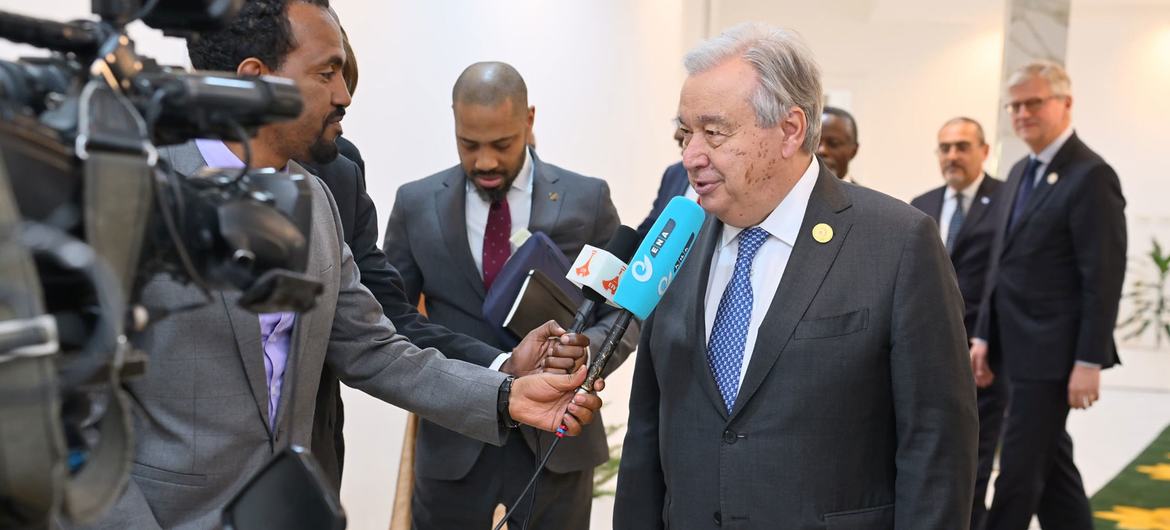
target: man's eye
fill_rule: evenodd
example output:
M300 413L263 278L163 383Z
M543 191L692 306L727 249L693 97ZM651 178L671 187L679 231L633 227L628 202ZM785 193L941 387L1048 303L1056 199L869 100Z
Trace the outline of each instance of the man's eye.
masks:
M722 132L711 129L706 129L704 132L705 135L715 137L724 136Z

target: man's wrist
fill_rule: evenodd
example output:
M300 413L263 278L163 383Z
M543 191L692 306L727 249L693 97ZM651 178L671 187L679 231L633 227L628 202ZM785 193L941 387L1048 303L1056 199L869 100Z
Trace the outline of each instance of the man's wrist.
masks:
M515 380L514 376L508 376L501 384L499 388L497 404L497 410L501 423L508 428L515 428L521 425L512 418L509 410L512 385Z
M511 362L512 352L502 352L497 356L489 366L489 369L506 373L512 374L511 370L512 364Z

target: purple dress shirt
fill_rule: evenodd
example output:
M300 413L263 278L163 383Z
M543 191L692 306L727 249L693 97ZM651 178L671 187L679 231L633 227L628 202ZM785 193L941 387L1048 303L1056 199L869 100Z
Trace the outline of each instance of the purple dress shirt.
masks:
M291 312L259 314L259 322L267 388L269 399L268 407L269 427L274 430L286 366L290 349L291 333L295 320L296 314ZM195 143L200 153L209 167L230 168L243 168L243 162L230 151L222 141L216 140L197 139ZM245 356L250 352L242 352Z

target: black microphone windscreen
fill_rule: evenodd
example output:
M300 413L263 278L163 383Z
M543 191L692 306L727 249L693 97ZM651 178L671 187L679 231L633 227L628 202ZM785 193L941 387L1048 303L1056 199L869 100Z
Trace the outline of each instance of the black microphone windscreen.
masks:
M614 233L606 246L606 250L622 261L628 263L633 256L641 242L636 229L621 224Z

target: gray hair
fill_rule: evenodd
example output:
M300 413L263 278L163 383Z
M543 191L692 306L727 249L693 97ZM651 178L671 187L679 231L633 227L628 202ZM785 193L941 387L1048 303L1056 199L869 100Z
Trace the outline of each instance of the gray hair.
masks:
M940 134L942 129L955 124L971 124L975 129L977 138L981 145L987 144L983 128L979 122L971 118L964 116L959 116L946 121L940 129Z
M1047 82L1053 96L1071 96L1071 81L1064 67L1057 63L1045 60L1038 60L1026 64L1014 70L1008 79L1007 86L1012 87L1022 84L1033 78L1040 78Z
M803 40L795 32L759 23L742 23L726 30L716 37L700 43L685 56L684 65L689 75L694 75L718 66L730 59L738 57L750 63L758 76L758 86L749 99L756 113L758 125L765 128L775 127L792 107L800 107L806 116L807 126L802 149L807 152L814 152L819 142L823 97L819 66Z

